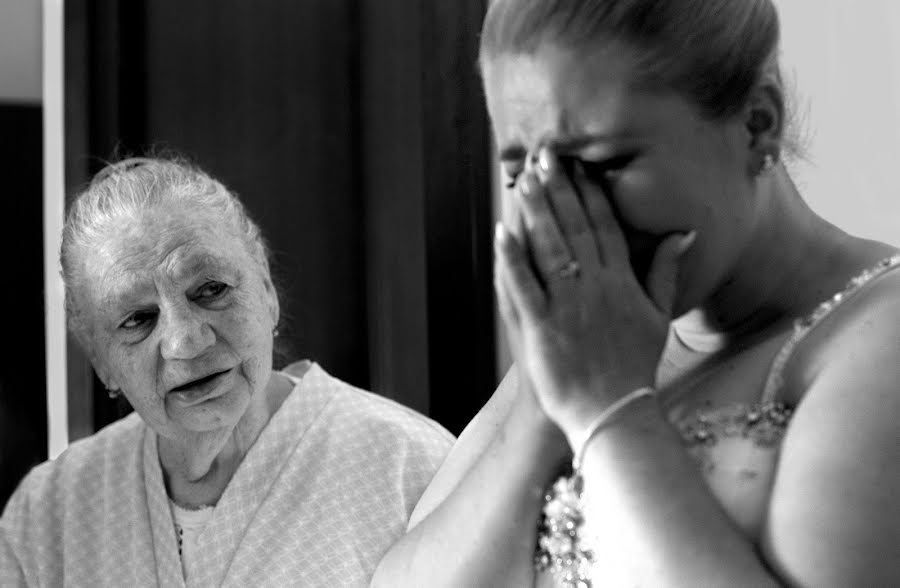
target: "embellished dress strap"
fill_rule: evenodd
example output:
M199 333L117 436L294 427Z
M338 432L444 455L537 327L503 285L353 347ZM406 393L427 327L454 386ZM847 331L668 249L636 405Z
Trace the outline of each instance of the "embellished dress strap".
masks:
M762 405L774 403L784 384L783 374L788 362L799 345L808 335L811 331L844 302L860 291L863 287L896 267L900 266L900 253L887 258L850 280L844 288L829 299L823 302L809 315L795 321L793 331L791 335L781 348L773 360L765 385L761 400Z

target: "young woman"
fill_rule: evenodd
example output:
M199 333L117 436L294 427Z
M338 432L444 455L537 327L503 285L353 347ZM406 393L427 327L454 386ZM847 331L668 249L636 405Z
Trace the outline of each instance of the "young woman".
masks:
M509 188L505 195L508 213L496 233L496 288L518 366L462 436L418 505L407 535L387 555L376 572L375 585L482 586L767 586L883 586L900 584L900 468L900 318L900 257L895 247L850 236L819 217L805 204L783 163L789 123L777 61L779 25L771 0L494 0L484 23L480 56L487 101Z

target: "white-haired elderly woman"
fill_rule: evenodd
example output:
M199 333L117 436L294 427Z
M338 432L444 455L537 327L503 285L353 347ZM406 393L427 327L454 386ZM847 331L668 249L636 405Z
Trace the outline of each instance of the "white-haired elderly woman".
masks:
M58 458L34 469L19 486L0 520L0 585L57 586L366 586L380 557L403 532L412 509L453 442L452 436L432 421L390 401L356 389L332 377L315 363L300 362L283 371L272 371L273 334L279 319L279 302L270 275L265 242L235 195L198 168L174 160L132 159L105 168L71 206L65 225L61 257L71 328L107 388L122 393L136 412L74 445Z

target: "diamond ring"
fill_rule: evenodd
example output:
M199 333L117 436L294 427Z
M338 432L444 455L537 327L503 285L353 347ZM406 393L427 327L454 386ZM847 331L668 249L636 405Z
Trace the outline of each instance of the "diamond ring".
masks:
M570 259L567 263L560 268L557 272L558 277L562 279L577 278L580 273L580 264L574 259Z

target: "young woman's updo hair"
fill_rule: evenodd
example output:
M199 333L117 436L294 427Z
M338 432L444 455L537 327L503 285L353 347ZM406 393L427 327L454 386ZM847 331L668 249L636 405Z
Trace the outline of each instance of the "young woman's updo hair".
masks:
M243 242L251 256L258 261L263 271L269 275L269 251L258 227L248 215L240 200L222 184L197 167L180 158L130 158L109 165L96 174L89 186L70 203L63 230L60 257L65 296L68 327L82 344L86 344L82 314L78 304L78 295L82 290L84 262L102 241L128 221L141 218L144 214L158 210L183 209L214 217L220 221L219 225Z
M565 49L579 51L620 46L629 50L629 57L636 59L635 68L638 83L676 91L698 106L701 113L714 120L726 118L744 107L755 85L769 72L780 82L776 60L780 32L777 11L770 0L494 0L490 5L482 31L480 57L482 65L501 54L531 54L546 42Z

